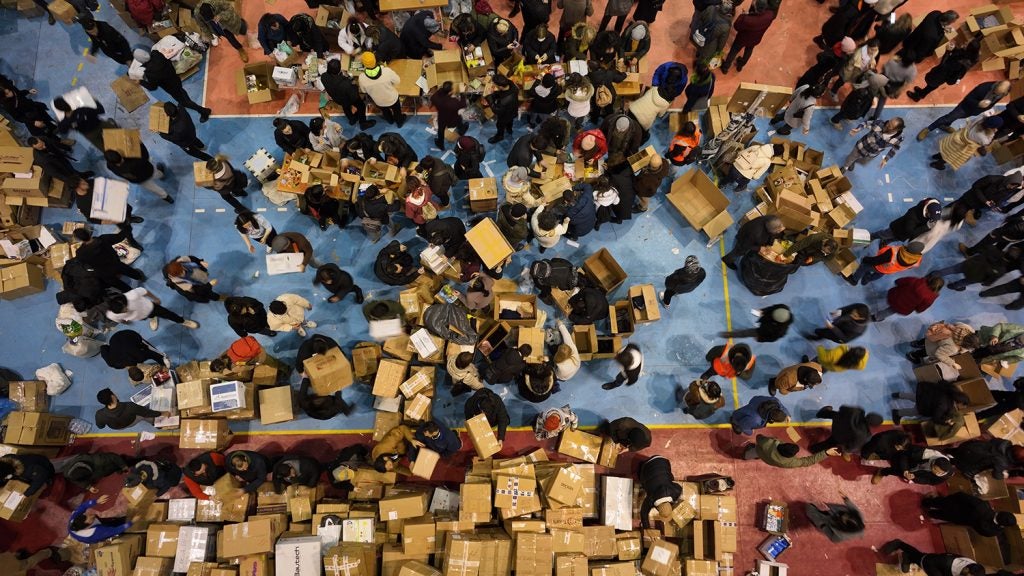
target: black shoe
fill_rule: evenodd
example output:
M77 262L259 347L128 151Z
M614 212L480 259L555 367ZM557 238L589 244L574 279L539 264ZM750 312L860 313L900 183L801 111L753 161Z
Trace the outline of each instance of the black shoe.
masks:
M342 402L339 408L341 413L346 416L350 415L353 411L353 407L350 403Z
M196 148L201 151L206 150L206 146L204 143L200 142L197 145L196 143Z
M681 385L677 384L674 391L675 399L678 404L683 404L686 392ZM684 408L684 412L686 411Z
M773 397L776 396L777 392L777 387L775 383L773 382L769 382L768 387L769 395Z
M805 355L804 354L801 358L801 362L804 363L806 363L810 361L810 360L809 356Z
M372 127L376 124L376 120L365 120L367 121L360 122L360 129L362 130L366 130Z
M618 387L622 384L612 381L614 382L610 382L602 384L602 389L606 390L610 390Z
M728 74L729 70L730 69L726 66L722 66L719 71L723 74Z
M135 224L140 224L144 222L144 218L137 216L132 216L129 220L130 223Z
M399 118L396 122L396 127L401 128L404 124L406 120L406 118L403 114L403 116Z
M823 407L816 412L815 417L818 418L825 418L824 413L832 411L833 407L830 405L828 405Z
M364 297L363 295L359 295L355 297L355 302L358 304L362 304L364 301Z
M636 214L643 213L647 211L647 209L640 208L639 206L634 206L632 209L632 213Z
M496 135L488 139L488 142L492 144L496 144L504 139L503 137L500 137Z
M174 198L169 195L165 197L162 200L169 204L174 204Z
M907 95L911 100L915 102L919 102L923 97L923 96L919 94L916 90L907 93Z
M880 549L880 553L888 555L893 553L899 548L900 540L892 540L883 545Z
M167 170L166 166L164 163L158 162L156 165L157 169L161 172L165 174L166 174Z
M443 151L445 148L444 142L440 140L435 140L434 145L435 143L435 148L436 147Z
M212 110L208 108L204 108L199 117L201 123L204 123L208 121L211 114Z
M891 418L895 426L899 426L901 422L901 417L898 410L892 410L891 413Z
M243 213L247 211L247 209L243 207L237 207L233 209L236 214L240 214Z
M726 260L724 257L720 260L730 269L734 271L738 270L737 266L733 260Z

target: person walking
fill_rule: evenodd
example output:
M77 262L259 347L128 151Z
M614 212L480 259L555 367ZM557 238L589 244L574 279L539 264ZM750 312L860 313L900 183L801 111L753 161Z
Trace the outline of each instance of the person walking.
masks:
M209 108L201 106L192 99L182 85L182 81L173 64L159 49L153 49L147 54L143 51L135 50L136 60L142 55L145 69L143 77L140 84L148 90L153 91L159 88L174 99L179 106L198 111L201 124L205 123L213 111ZM215 0L222 3L231 4L226 0Z
M106 22L94 19L90 12L88 16L79 18L78 21L90 40L90 46L87 57L92 63L96 61L95 54L100 51L112 60L122 65L130 65L133 59L132 51L128 42L115 28Z
M806 362L789 366L780 370L776 376L768 381L769 394L774 397L778 392L783 395L812 388L822 383L823 368L820 364L813 362Z
M286 293L275 298L268 306L267 322L271 331L280 332L288 332L295 330L298 335L302 337L306 336L305 328L315 328L317 323L306 319L306 312L312 310L312 304L306 299L293 293Z
M763 4L755 0L748 12L737 17L733 26L737 33L729 50L722 62L721 68L722 74L727 74L734 60L736 61L736 71L740 72L749 60L755 47L761 43L765 34L775 19L776 13ZM737 57L742 49L743 54Z
M903 242L908 242L926 233L940 220L942 213L942 208L940 203L937 199L929 197L922 200L908 210L901 216L890 222L888 227L870 233L871 239L879 239L882 246L894 241Z
M850 134L854 135L867 126L868 131L855 145L842 164L841 169L844 173L853 171L857 164L865 164L887 150L878 167L883 169L889 161L896 155L903 141L904 122L902 118L896 117L886 121L876 120L866 120L851 130Z
M237 335L243 338L250 334L260 334L273 337L278 333L269 327L267 312L262 303L253 298L245 296L232 296L224 299L224 306L228 316L228 324Z
M141 286L120 294L111 295L106 300L107 309L106 316L109 320L123 324L127 324L134 321L149 319L150 330L157 331L159 319L162 318L181 325L190 329L197 329L200 325L193 320L184 318L176 313L162 306L160 299Z
M401 128L404 124L406 118L401 108L400 96L397 89L401 79L394 71L378 62L374 53L367 51L360 56L364 69L358 80L359 89L367 94L376 106L381 109L381 114L387 122Z
M212 185L203 187L217 192L223 200L233 207L236 214L243 214L249 210L236 199L240 197L249 196L245 189L248 183L248 177L243 173L233 168L226 158L219 155L206 161L205 169L213 175Z
M812 466L831 456L839 456L839 451L834 448L814 453L810 456L798 457L800 447L792 443L786 443L769 436L758 434L753 443L747 443L743 448L742 460L753 460L758 459L770 466L787 469L792 469Z
M939 117L917 134L917 141L923 141L932 130L940 129L948 133L953 133L952 124L960 119L976 117L993 108L997 103L1008 95L1011 87L1010 81L991 81L980 83L968 92L951 111Z
M503 140L513 133L513 124L518 115L519 110L518 89L507 77L499 74L493 77L494 90L485 96L485 103L492 110L497 130L496 134L487 140L493 145Z
M809 448L813 453L836 447L840 449L845 459L849 459L849 455L857 452L872 436L871 429L882 425L883 419L878 413L868 413L860 407L843 405L837 412L830 406L826 406L817 411L815 417L832 421L831 432L827 438L814 444Z
M902 47L897 53L905 62L917 64L923 61L934 53L937 48L947 41L947 32L951 31L955 22L959 19L958 13L951 10L947 11L931 10L902 42Z
M182 256L171 261L163 267L163 273L167 286L174 290L191 302L206 303L223 299L225 297L214 291L218 281L209 277L208 262L195 256Z
M163 104L163 110L169 119L168 132L159 134L163 139L176 145L189 155L199 160L207 161L213 158L206 150L206 145L198 138L196 128L187 110L183 110L173 103L168 102Z
M744 406L734 411L730 417L730 424L733 432L738 435L751 435L757 430L765 427L771 423L781 423L790 421L790 415L784 406L775 398L768 396L755 396ZM825 449L815 451L812 447L812 452L824 452Z
M838 543L862 537L865 529L865 523L859 510L849 497L843 495L843 504L826 503L824 509L810 503L806 503L805 512L814 527L825 535L832 543Z
M725 338L738 338L755 337L758 342L774 342L784 337L794 320L790 308L783 304L778 304L763 309L757 310L755 314L759 320L757 328L720 332L719 336Z
M875 312L871 318L873 322L880 322L894 314L907 316L915 312L922 313L930 307L938 297L940 291L945 284L942 276L926 276L928 277L900 278L895 281L895 286L887 292L887 306Z
M626 346L616 354L615 359L621 369L613 381L602 384L602 389L609 390L619 387L624 383L628 386L634 385L638 380L643 369L644 355L638 346L631 343Z
M461 116L461 112L467 105L465 99L460 96L452 96L454 86L451 81L445 81L431 97L430 101L437 113L436 122L437 135L434 142L436 147L445 151L446 130L453 129L459 138L468 131L469 126Z
M924 244L915 240L903 245L887 245L880 247L875 256L869 256L862 258L860 265L856 271L845 279L849 284L855 286L859 284L866 285L886 275L898 274L910 269L917 268L921 263Z
M842 344L847 343L861 336L866 331L870 321L870 308L864 303L855 303L830 312L826 323L826 327L817 329L811 334L805 334L805 338L812 341L825 339Z
M1003 120L998 115L988 117L977 117L970 120L961 128L943 138L939 144L939 152L933 155L929 165L936 170L945 170L947 166L951 166L954 170L958 170L968 163L976 155L987 155L989 146L993 143L996 134L1003 125Z
M811 122L818 98L822 96L826 90L825 86L821 84L809 85L805 84L798 87L791 96L790 101L784 110L779 111L771 120L771 126L784 124L776 129L778 134L785 136L791 134L792 129L800 127L804 135L809 134Z
M685 259L683 267L676 270L665 279L665 290L658 295L663 307L668 309L673 296L689 293L696 289L705 279L707 275L706 270L702 268L698 259L695 255L688 255Z
M718 409L724 407L725 401L720 385L712 380L698 379L691 382L685 391L681 385L677 385L675 391L676 402L681 408L682 412L698 420L704 420L711 417Z
M255 249L253 241L264 245L268 254L272 251L271 244L277 233L273 226L266 219L262 214L256 214L248 210L238 214L235 219L234 223L235 227L250 253L254 253Z
M774 215L768 215L755 218L742 225L737 232L731 250L720 259L728 268L737 271L736 260L758 250L759 248L772 245L776 240L781 239L785 232L785 227L779 217Z
M146 280L146 276L142 271L121 261L114 246L127 238L123 229L117 234L94 235L91 231L85 228L78 228L71 234L74 239L82 243L77 252L76 258L95 270L96 274L102 279L104 283L122 292L130 290L129 286L117 277L123 276L140 281Z
M104 407L96 412L94 420L97 427L101 429L107 427L116 430L122 430L133 426L141 419L151 419L166 415L164 413L141 406L133 402L123 402L108 388L104 388L96 394L97 401Z
M585 23L588 17L593 15L594 11L592 0L558 0L557 7L562 11L559 22L558 44L564 48L564 44L568 37L571 29L576 25L581 23Z
M152 164L148 151L144 144L140 144L141 154L140 158L126 158L120 152L113 150L105 150L104 156L108 170L117 176L131 183L136 184L152 193L169 204L174 204L174 199L156 181L164 178L166 167L163 163Z
M842 131L846 120L855 121L865 117L871 109L875 102L882 94L885 87L888 83L888 78L881 74L869 70L860 75L858 80L854 80L853 89L843 100L838 111L830 119L831 126L838 131Z
M101 118L106 111L101 103L94 100L92 105L76 105L73 109L63 96L57 96L52 102L58 121L57 130L61 135L73 130L82 134L90 144L99 150L104 150L102 133L105 128L117 128L116 122L110 119ZM15 112L22 112L23 108L28 108L26 113L31 114L33 118L43 117L48 118L44 111L38 111L27 105L23 104L17 108ZM24 96L17 100L21 103L33 102ZM11 106L5 106L9 111ZM11 92L9 88L6 92ZM23 116L27 120L28 116Z
M606 3L605 10L597 30L602 31L607 29L613 17L615 18L614 31L617 34L621 34L623 30L627 17L637 0L612 0Z
M235 9L235 4L229 0L201 0L193 9L193 18L202 35L206 39L214 46L219 45L219 38L225 38L228 42L238 53L243 63L248 63L248 54L235 35L245 35L247 31L247 23Z

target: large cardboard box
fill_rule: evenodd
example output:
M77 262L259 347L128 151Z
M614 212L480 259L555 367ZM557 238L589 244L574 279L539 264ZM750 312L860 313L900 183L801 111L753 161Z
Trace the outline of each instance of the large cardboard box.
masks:
M415 560L406 560L401 563L397 576L441 576L441 572L428 564Z
M1024 446L1024 431L1021 426L1024 414L1020 409L1016 409L1001 416L987 428L987 432L994 437L1004 439L1009 441L1015 445Z
M149 102L149 96L146 91L138 82L131 79L127 76L121 76L112 82L110 86L121 105L129 113L136 110ZM151 107L149 125L151 130L158 131L153 128L153 112ZM152 107L154 108L160 107L162 113L162 103L158 103ZM160 133L168 133L166 128ZM163 118L168 118L165 114Z
M177 404L179 410L184 410L210 406L210 397L209 393L210 387L216 380L209 378L181 382L175 387Z
M424 70L428 86L432 88L440 86L446 81L451 81L454 86L454 91L459 91L459 85L468 82L468 76L462 62L462 52L458 48L434 51L433 62L424 67L420 61L416 61Z
M485 266L492 269L514 254L514 250L508 241L501 233L493 219L486 217L466 233L466 239L480 257Z
M479 576L479 571L483 545L469 535L458 533L452 533L446 545L442 571L445 576Z
M660 310L657 296L657 292L653 284L641 284L643 285L631 286L628 291L629 303L632 310L633 320L638 324L651 323L660 320ZM642 307L637 306L642 302Z
M531 497L536 496L536 480L532 478L519 476L511 474L506 474L498 473L495 481L494 504L496 508L520 508L521 501Z
M236 79L236 90L239 95L245 95L250 104L255 104L272 101L278 94L278 86L273 77L273 63L265 61L246 64L239 70Z
M646 555L641 565L641 572L646 576L668 576L672 573L671 568L673 563L677 558L679 554L679 547L672 543L662 540L657 540L648 550Z
M170 576L173 564L173 560L169 558L165 558L148 556L141 556L136 559L132 576Z
M490 482L468 482L460 485L460 520L482 523L489 521L492 508L492 498L493 494Z
M30 488L28 484L18 480L9 480L0 490L0 519L16 522L21 522L26 519L33 508L40 495L39 490L31 496L25 496L26 491Z
M380 500L379 505L379 511L380 519L390 521L423 516L427 511L428 499L427 494L420 492L414 492L412 493L404 493L386 497Z
M552 573L553 561L553 543L551 534L525 533L520 533L515 542L515 563L514 568L517 575L522 576L548 576Z
M763 92L764 96L760 101L755 111L760 116L770 118L788 103L789 99L793 92L792 88L781 86L759 84L742 82L734 92L727 105L727 111L731 113L746 113Z
M105 576L128 576L132 574L133 567L142 550L143 538L138 534L125 534L95 549L94 554L97 572Z
M501 446L485 414L479 414L467 420L466 421L466 428L475 449L479 457L486 459L496 454L501 450Z
M292 402L292 395L293 391L290 386L280 386L278 387L261 389L259 392L260 414L261 424L265 425L279 423L293 420L294 416Z
M216 529L210 526L180 526L179 531L173 571L177 573L188 572L195 563L202 563L214 560L216 553Z
M436 525L432 516L427 515L417 518L407 519L402 524L401 537L404 553L412 555L432 554L441 551L437 537Z
M606 248L602 248L585 259L582 267L585 274L601 289L606 293L610 293L623 284L628 276L622 267Z
M121 154L125 158L142 158L142 144L140 131L134 128L124 129L116 128L118 129L103 129L102 133L103 138L104 151L115 151Z
M674 181L667 197L669 201L693 228L702 231L712 239L719 237L734 222L728 212L729 200L700 168L692 168Z
M149 129L154 132L161 134L168 134L170 127L170 118L166 113L164 109L164 103L158 101L151 106L149 110L148 123Z
M73 6L65 0L56 0L50 3L47 7L52 16L63 23L69 25L74 24L77 16L77 11L74 6Z
M557 553L555 556L555 576L589 576L589 572L587 562L587 558L581 553Z
M416 460L412 463L411 470L412 475L426 479L430 479L440 459L440 455L436 452L424 447L418 449Z
M574 505L579 494L582 489L582 476L574 465L567 465L561 467L544 482L545 496L550 508L570 507Z
M26 412L45 412L48 410L49 398L46 391L46 383L38 380L31 380L27 381L15 381L9 382L9 399L15 402L19 405L19 409Z
M3 440L5 444L36 446L63 446L67 444L70 438L69 425L72 419L70 416L60 416L48 413L18 411L9 414L6 421L7 427Z
M408 366L407 362L387 358L381 360L378 366L371 393L375 396L386 398L392 398L396 397L403 382L405 382Z
M11 300L45 291L45 279L42 269L37 265L26 261L0 268L0 300Z
M146 555L151 557L174 558L177 551L177 547L180 525L176 524L151 524L147 530L146 535Z
M188 449L219 450L230 444L232 434L225 419L183 419L181 423L181 429L179 435L179 448Z
M967 413L963 415L964 424L955 434L948 438L942 439L938 437L932 422L922 422L921 427L927 446L941 446L959 443L971 439L981 437L981 431L980 426L974 413Z
M226 525L218 535L217 543L218 547L218 557L230 558L274 552L274 543L283 530L283 521L277 517L260 516L253 518L246 522Z
M597 525L599 526L587 526L583 527L583 531L585 542L585 549L584 553L588 558L593 559L602 558L607 559L616 558L618 554L614 528L610 526Z
M305 373L310 379L311 386L318 395L330 395L347 387L353 383L352 367L348 359L340 349L334 347L323 354L318 354L306 359L303 365Z
M495 291L495 295L492 304L492 316L494 320L503 322L510 326L527 327L535 325L537 318L537 297L533 294L503 293ZM513 310L519 313L519 318L502 318L502 311Z
M30 172L33 164L33 148L26 146L0 146L0 173Z
M468 184L470 211L474 213L488 212L497 210L497 184L495 178L477 178L475 179L470 179Z
M301 537L283 537L275 544L275 564L276 574L283 576L319 576L321 567L321 539L317 536L305 536Z
M558 447L558 452L565 455L590 463L596 463L600 454L602 442L602 437L578 430L568 429L562 432Z

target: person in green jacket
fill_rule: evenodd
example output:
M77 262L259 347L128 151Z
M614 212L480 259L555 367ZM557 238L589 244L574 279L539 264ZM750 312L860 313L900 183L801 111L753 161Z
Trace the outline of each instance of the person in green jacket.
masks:
M798 468L812 466L831 456L839 456L839 451L836 447L804 457L798 457L799 446L795 444L782 442L775 438L763 435L758 435L753 443L749 443L744 447L743 460L750 460L759 459L771 466L782 468Z
M1024 325L1004 322L991 326L984 326L977 332L982 345L971 353L979 364L988 363L998 363L1007 365L1019 362L1024 358Z

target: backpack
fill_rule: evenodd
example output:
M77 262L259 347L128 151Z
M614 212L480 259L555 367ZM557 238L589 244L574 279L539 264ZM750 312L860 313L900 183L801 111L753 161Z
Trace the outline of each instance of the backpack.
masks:
M569 261L559 258L538 260L532 263L530 267L530 274L536 284L543 286L555 287L564 290L572 290L578 285L578 275L574 266Z
M599 85L596 89L594 99L595 97L595 104L599 107L605 107L611 105L615 101L611 91L607 85Z
M244 364L256 359L263 351L262 347L256 339L250 335L235 340L230 346L226 352L226 354L233 363Z

